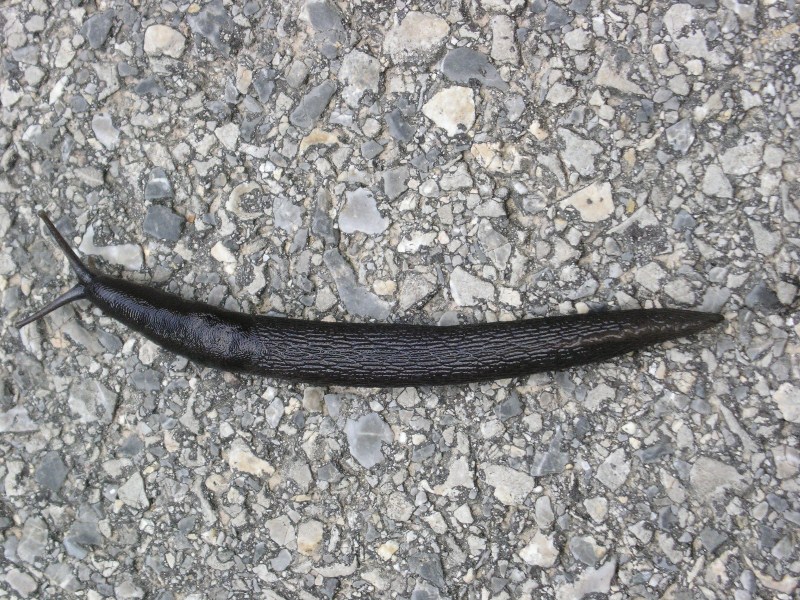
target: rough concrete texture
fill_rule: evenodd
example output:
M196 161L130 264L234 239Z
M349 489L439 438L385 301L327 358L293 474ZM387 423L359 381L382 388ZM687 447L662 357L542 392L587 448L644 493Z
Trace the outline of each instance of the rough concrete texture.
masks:
M795 2L541 0L232 2L22 0L3 3L0 88L0 597L197 599L202 598L557 598L727 599L796 598L800 573L800 377L797 302L800 269L799 34ZM65 261L35 216L46 208L74 246L104 271L235 310L317 319L466 323L619 308L669 306L723 312L723 327L605 363L523 379L446 388L371 390L313 387L218 372L169 354L81 302L19 331L11 323L75 283Z

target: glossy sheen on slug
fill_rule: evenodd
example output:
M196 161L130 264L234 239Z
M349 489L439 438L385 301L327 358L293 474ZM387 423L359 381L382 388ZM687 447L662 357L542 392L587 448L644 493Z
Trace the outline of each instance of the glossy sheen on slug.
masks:
M675 309L631 310L446 327L394 324L320 322L236 313L182 298L149 287L91 272L76 256L45 214L39 213L67 256L81 283L48 306L18 323L20 327L75 299L87 298L106 313L167 349L208 366L299 382L375 387L454 384L522 376L549 370L556 370L603 360L674 338L694 334L722 321L722 315Z

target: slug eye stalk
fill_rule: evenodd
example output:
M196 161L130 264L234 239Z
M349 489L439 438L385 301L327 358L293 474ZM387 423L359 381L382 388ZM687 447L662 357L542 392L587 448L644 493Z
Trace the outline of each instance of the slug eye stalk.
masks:
M41 309L32 314L17 321L14 325L18 329L39 319L59 308L74 301L88 298L85 285L91 283L96 277L84 263L77 256L67 241L61 234L45 212L41 210L38 214L61 250L67 258L80 283L75 286L57 298Z

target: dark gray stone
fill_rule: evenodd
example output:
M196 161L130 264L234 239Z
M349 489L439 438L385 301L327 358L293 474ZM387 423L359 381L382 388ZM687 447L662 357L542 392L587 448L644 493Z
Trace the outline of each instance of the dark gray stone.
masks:
M369 140L361 145L361 151L363 158L367 160L371 160L377 157L383 152L384 148L380 143L374 140Z
M264 104L269 100L273 93L275 88L275 84L276 70L269 68L263 68L256 72L253 78L253 86L260 102Z
M45 454L36 471L35 476L35 481L42 487L51 491L56 492L60 490L67 476L68 470L59 453L55 451L51 451Z
M332 59L339 55L342 49L347 46L348 37L347 32L343 24L342 16L335 4L326 0L309 2L306 6L311 25L315 32L315 41L321 53L327 58Z
M446 587L441 560L436 554L430 553L419 552L409 556L408 563L410 570L426 581L441 589L445 589Z
M407 142L413 138L416 129L411 125L401 111L396 108L389 113L386 117L386 121L390 136L398 141Z
M477 51L466 48L456 48L448 52L441 64L441 71L447 78L455 82L468 84L472 79L483 85L501 90L507 90L509 86L500 76L498 71L490 62L487 56Z
M549 1L545 10L545 23L543 29L546 31L558 29L568 24L572 21L572 16L560 6L554 2Z
M130 380L135 388L142 391L156 391L160 389L161 385L159 373L152 369L135 370Z
M692 215L691 215L683 209L674 217L672 226L674 230L680 232L693 230L696 225L696 221Z
M521 414L523 409L519 399L519 395L515 393L499 405L495 407L494 412L501 421L505 421Z
M663 458L674 454L675 450L673 445L667 441L660 441L653 445L636 452L643 464L651 464L657 462Z
M290 115L290 122L296 126L305 129L310 129L322 114L327 106L336 89L336 85L332 80L327 80L313 88L301 99L297 106Z
M144 220L143 228L144 233L158 239L170 241L179 241L184 224L184 219L167 208L160 205L153 205L149 207Z
M766 283L762 282L757 282L745 298L745 305L752 309L760 308L767 309L775 309L782 306L775 292L768 287Z
M144 191L145 200L150 201L167 198L171 198L174 196L171 184L164 169L157 167L150 172Z
M702 530L699 535L699 540L708 553L714 553L724 542L728 540L728 535L724 534L712 528L707 527Z
M239 42L236 30L236 26L223 5L222 0L215 0L205 5L201 11L194 15L190 15L187 19L189 26L194 33L204 38L217 50L226 56L231 54L231 42Z
M84 24L81 31L86 38L91 48L98 49L102 47L107 39L113 24L114 10L109 10L91 16Z

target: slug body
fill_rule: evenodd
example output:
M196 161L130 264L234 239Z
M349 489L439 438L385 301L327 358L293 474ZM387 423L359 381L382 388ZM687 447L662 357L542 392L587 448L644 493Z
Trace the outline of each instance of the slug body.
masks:
M69 259L80 283L48 306L16 324L19 328L76 299L88 299L107 314L171 351L208 366L299 382L374 387L458 384L528 375L537 372L560 369L603 360L674 338L696 333L722 321L722 315L675 309L632 310L531 319L517 321L440 327L423 325L321 322L237 313L176 296L148 287L93 272L83 265L45 214L39 213Z

